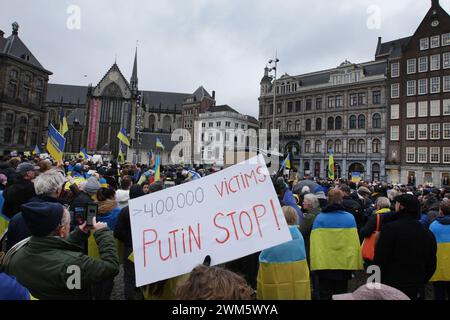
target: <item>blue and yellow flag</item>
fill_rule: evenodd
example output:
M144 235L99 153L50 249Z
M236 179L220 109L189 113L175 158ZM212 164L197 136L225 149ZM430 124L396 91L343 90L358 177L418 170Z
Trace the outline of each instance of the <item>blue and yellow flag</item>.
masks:
M436 219L430 226L430 230L434 235L436 239L437 245L437 263L435 272L430 282L446 282L450 281L450 224L445 224L440 222L450 223L450 216L447 216Z
M290 170L291 168L291 155L290 152L284 161L283 161L282 165L282 169L286 169Z
M34 155L38 155L39 157L40 153L40 150L38 146L39 145L35 145L35 147L32 153Z
M156 140L156 148L161 148L163 151L165 148L160 139L158 137Z
M119 163L124 163L125 161L124 144L120 143L119 150L118 159Z
M52 124L50 124L49 129L47 144L46 148L49 153L53 158L53 159L57 161L61 161L63 160L63 156L66 140L61 134L62 133L58 132Z
M130 146L130 142L127 136L127 133L125 129L123 127L118 134L117 137L117 138L127 146L129 147Z
M62 136L64 136L68 130L68 125L66 116L65 116L63 108L61 108L60 111L60 128L59 132L60 132Z
M90 159L90 157L87 152L85 148L82 148L79 154L79 155L83 157L83 159L88 160Z
M160 154L157 154L156 158L155 167L155 176L154 180L155 182L160 180L160 163L161 161Z
M328 164L328 179L333 180L335 179L334 168L334 161L333 150L330 150L330 152Z

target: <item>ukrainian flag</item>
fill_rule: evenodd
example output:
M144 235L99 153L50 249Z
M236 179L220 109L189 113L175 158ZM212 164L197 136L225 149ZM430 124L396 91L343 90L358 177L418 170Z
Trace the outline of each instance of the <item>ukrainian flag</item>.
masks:
M68 125L66 116L65 116L63 108L61 108L60 111L60 128L59 132L60 132L63 137L68 130Z
M119 140L129 147L130 146L130 142L127 136L127 133L125 129L123 127L118 134L117 137Z
M430 281L433 282L446 282L450 281L450 224L445 225L439 222L439 219L450 219L450 217L446 216L443 218L439 218L430 225L430 229L435 236L437 243L437 265L435 273Z
M161 161L160 154L157 154L156 158L155 167L155 176L154 181L156 182L160 180L160 163Z
M79 155L83 157L83 159L88 160L90 159L90 157L85 149L86 148L82 148L79 154Z
M331 149L330 152L328 166L328 177L330 180L334 180L335 179L334 170L334 159L333 152Z
M354 217L350 213L343 211L337 211L330 214L320 213L315 220L312 229L310 241L310 249L311 271L324 270L363 270L363 262L359 237Z
M282 169L286 169L290 170L291 168L291 157L290 152L284 161L283 161L282 165Z
M34 155L38 155L39 156L40 155L40 151L38 145L35 145L35 147L32 153Z
M123 150L123 144L121 143L119 147L119 150L118 159L120 163L124 163L125 161L125 154Z
M9 223L10 219L1 213L4 211L2 211L4 202L3 191L0 191L0 238L1 238L8 228Z
M304 240L297 226L290 226L289 228L293 240L275 247L262 251L259 258L259 269L257 279L257 300L311 300L310 274L306 258L306 253Z
M156 140L156 148L161 148L163 151L165 148L160 139L158 137Z
M57 161L62 161L65 145L66 140L61 134L61 133L56 130L52 124L50 124L48 136L47 145L46 147L51 156Z

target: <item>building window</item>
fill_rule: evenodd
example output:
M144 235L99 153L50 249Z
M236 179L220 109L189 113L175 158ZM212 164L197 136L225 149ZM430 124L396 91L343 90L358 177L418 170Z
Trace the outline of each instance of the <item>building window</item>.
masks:
M12 113L6 113L5 120L8 123L12 123L14 120L14 114Z
M336 140L335 142L335 146L334 150L336 154L338 154L342 153L342 144L341 140Z
M316 131L321 131L322 129L322 120L323 119L319 118L317 119L316 120Z
M277 113L280 114L282 113L282 103L278 103L277 106Z
M391 78L394 78L399 77L400 73L400 65L397 61L396 63L392 63L391 66Z
M208 126L209 124L209 127L213 127L213 122L209 122Z
M431 36L430 45L431 43L431 48L436 48L440 47L440 36L433 36L432 38Z
M432 100L430 103L430 116L440 116L440 100Z
M440 93L440 77L434 77L430 79L430 93L432 94L436 93Z
M419 147L418 150L418 163L426 163L428 158L427 151L428 151L426 147Z
M416 138L416 125L412 124L414 125L407 125L407 140L415 140Z
M322 108L322 98L316 98L316 110L321 110Z
M393 105L391 105L391 118L392 120L397 119L399 119L399 105L397 104Z
M353 116L350 116L349 121L349 129L356 129L356 125L357 119L355 115L351 115Z
M343 106L343 97L341 96L336 96L335 100L335 104L336 108L339 108Z
M301 100L299 100L295 102L295 110L296 112L300 112L301 110Z
M443 68L446 69L450 68L450 52L447 52L443 54Z
M428 115L428 101L420 101L418 104L418 117L427 117Z
M327 152L330 152L331 154L331 150L333 149L334 144L332 140L328 140L327 145Z
M377 139L374 139L372 143L372 152L377 154L381 153L381 141Z
M312 109L312 99L307 99L306 102L306 111L311 111Z
M416 117L416 103L414 102L410 102L408 103L407 104L407 113L406 117L408 118L412 118Z
M327 121L327 130L334 130L334 119L333 117L329 117Z
M448 75L443 77L443 91L446 92L450 92L450 76Z
M450 163L450 148L448 147L443 147L443 163L448 164Z
M426 124L418 124L418 140L427 140L428 134L428 125Z
M366 125L365 122L366 124L366 119L364 115L359 115L358 118L358 129L365 129Z
M352 139L349 142L349 153L356 153L356 140Z
M430 139L435 140L441 139L440 138L440 124L438 123L432 123L434 124L430 124Z
M366 144L364 140L360 139L359 141L358 139L357 152L360 153L365 153L366 151Z
M293 104L292 102L288 102L287 105L287 112L289 113L293 112Z
M282 124L281 121L278 121L276 125L276 129L280 130L280 132L282 128Z
M368 104L366 102L366 94L364 93L359 93L358 96L358 104L359 106L364 105Z
M307 119L305 123L305 130L307 131L311 131L311 120L309 119Z
M391 98L399 98L400 90L400 84L398 83L394 83L396 84L391 84Z
M216 122L216 126L219 127L221 127L221 122Z
M11 143L12 137L12 129L10 128L5 128L4 131L4 143L7 144Z
M440 161L440 147L431 147L430 150L430 163L439 163Z
M450 123L443 123L443 139L450 139Z
M315 143L315 153L321 153L322 151L322 142L319 140L318 139Z
M290 132L291 132L293 128L292 123L290 120L288 121L287 122L287 131Z
M412 96L416 95L416 81L414 80L410 80L412 81L407 81L407 96Z
M357 106L358 100L358 95L356 94L351 94L350 97L350 105L353 106Z
M415 161L415 148L413 147L407 147L406 150L406 162L410 163L414 163Z
M300 131L300 120L297 120L295 123L295 131Z
M420 57L419 60L419 71L420 73L427 72L428 70L428 57L426 56L424 57Z
M447 34L443 34L442 37L442 46L446 46L450 45L450 33L445 33Z
M337 116L335 120L335 130L342 130L342 118L339 116Z
M274 113L274 109L273 104L270 104L269 109L269 115L272 115Z
M28 122L27 117L23 116L21 116L19 122L21 125L27 125Z
M372 127L375 129L380 129L381 127L381 115L379 113L375 113L372 118Z
M444 117L446 115L450 115L450 99L446 99L444 100L443 101L443 113Z
M16 97L17 89L17 84L12 82L11 81L8 85L8 97L10 98L14 98Z
M440 54L437 55L432 55L430 58L430 71L440 70Z
M305 143L305 153L311 153L311 143L308 139Z
M24 145L25 143L25 130L21 129L20 131L19 129L18 144L20 145Z
M423 95L428 93L428 79L421 79L419 80L418 81L418 93L419 95Z
M412 74L416 73L416 59L408 59L407 62L407 74Z
M420 39L420 50L428 50L429 48L429 38L422 38L424 39Z
M225 123L226 128L227 127L231 127L231 122L227 121Z
M390 131L390 140L393 141L399 141L399 126L391 126Z
M334 108L335 102L335 98L333 97L328 97L328 108Z
M372 102L374 105L378 105L381 104L381 91L373 91L372 96Z
M9 76L12 81L13 80L18 80L18 71L13 69L11 71L10 69Z

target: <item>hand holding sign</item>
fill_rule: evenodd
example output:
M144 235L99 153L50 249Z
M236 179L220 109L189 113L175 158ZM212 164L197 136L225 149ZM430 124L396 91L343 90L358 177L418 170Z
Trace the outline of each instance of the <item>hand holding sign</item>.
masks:
M188 273L208 255L214 256L213 265L224 263L292 240L290 233L262 156L259 156L202 179L129 201L136 274L136 285L141 286Z

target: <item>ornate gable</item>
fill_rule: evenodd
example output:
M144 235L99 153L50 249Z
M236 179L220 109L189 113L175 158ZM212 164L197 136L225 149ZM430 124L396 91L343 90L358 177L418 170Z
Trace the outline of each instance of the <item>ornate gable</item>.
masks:
M112 66L93 90L93 97L99 97L104 96L128 99L131 99L131 89L129 83L123 75L116 63Z

